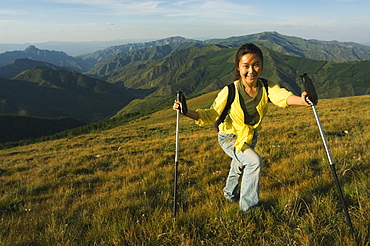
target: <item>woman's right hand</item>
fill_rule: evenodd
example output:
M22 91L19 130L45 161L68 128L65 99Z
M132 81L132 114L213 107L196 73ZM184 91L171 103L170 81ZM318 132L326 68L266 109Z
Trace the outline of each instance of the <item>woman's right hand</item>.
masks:
M177 100L175 100L173 106L173 110L180 110L181 106L181 102Z
M197 120L199 119L199 116L197 112L191 110L187 110L187 113L184 115L192 119ZM180 101L176 100L175 99L173 106L173 110L180 110L180 114L181 112L180 108L181 110L182 103Z

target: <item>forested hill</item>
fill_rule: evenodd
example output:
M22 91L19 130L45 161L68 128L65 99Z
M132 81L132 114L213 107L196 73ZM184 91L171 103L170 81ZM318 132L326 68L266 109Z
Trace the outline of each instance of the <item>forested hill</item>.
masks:
M0 54L0 90L1 98L0 113L44 117L69 117L87 122L93 122L111 117L117 113L133 113L150 108L164 108L178 90L183 91L188 98L219 89L233 80L234 57L239 45L252 41L263 49L265 60L263 78L271 79L295 93L300 93L302 85L298 76L302 73L308 73L314 80L320 98L331 98L369 94L370 80L368 70L370 66L370 47L354 43L330 41L307 40L297 37L286 36L275 32L265 32L251 35L201 41L177 37L172 37L150 42L113 46L84 56L72 57L61 51L38 50L34 45L23 51L14 51Z
M219 89L233 80L234 56L238 48L214 45L203 47L195 47L182 50L159 60L137 60L119 68L114 69L106 73L108 81L142 93L142 99L136 99L120 111L126 113L141 110L150 105L162 105L168 101L168 97L175 95L178 90L183 91L188 97L192 97ZM330 98L370 94L370 75L367 71L370 66L370 61L352 62L336 62L310 59L287 55L262 47L264 55L264 69L262 77L276 81L282 86L299 95L303 87L299 75L306 72L314 81L320 98ZM107 64L104 68L114 66Z
M124 88L121 88L101 80L95 79L67 70L56 70L49 68L43 67L27 70L20 73L12 79L0 79L0 96L1 100L0 109L0 114L9 114L25 116L44 117L54 118L63 117L67 117L88 123L96 122L111 117L119 110L135 98Z
M370 47L368 46L352 42L324 41L312 39L307 40L299 37L289 36L283 35L276 32L263 32L263 33L234 37L223 39L213 39L204 41L204 44L218 44L236 47L238 47L245 43L250 42L284 54L318 60L325 60L338 62L355 61L361 61L370 60Z
M206 46L216 44L231 47L239 47L243 44L248 43L253 43L284 54L319 60L340 61L359 61L370 60L370 47L352 42L324 41L310 39L309 40L298 37L283 35L276 32L264 32L255 34L219 39L211 39L202 41L184 38L182 37L174 37L150 42L129 44L108 47L108 48L89 54L78 56L83 60L96 63L115 56L116 55L129 52L136 50L144 49L167 45L174 46L179 46L186 48L200 46Z

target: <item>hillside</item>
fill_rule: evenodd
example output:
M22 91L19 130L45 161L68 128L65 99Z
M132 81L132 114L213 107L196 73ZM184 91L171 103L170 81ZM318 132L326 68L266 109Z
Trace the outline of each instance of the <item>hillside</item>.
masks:
M284 54L317 60L325 60L337 62L363 61L370 60L370 47L363 45L351 42L326 41L316 40L308 40L298 37L283 35L276 32L264 32L262 33L243 36L227 38L225 39L213 39L204 41L204 44L218 44L236 47L239 47L244 44L250 42Z
M97 51L93 53L79 56L83 60L91 64L95 64L103 60L105 60L120 54L138 50L146 49L155 47L168 46L182 46L184 47L200 45L203 42L199 41L185 38L181 37L170 37L164 39L153 41L142 43L132 43L121 45L112 46L102 50Z
M341 63L337 62L319 62L315 60L309 60L300 58L296 58L289 56L281 57L285 63L295 69L297 75L302 74L306 71L309 71L315 84L318 94L320 98L331 98L364 95L370 94L370 73L366 72L370 66L370 61L352 62Z
M284 54L318 60L326 60L339 62L350 61L359 61L370 60L370 47L368 46L350 42L327 41L313 40L308 40L298 37L283 35L276 32L264 32L262 33L233 37L222 39L211 39L203 41L188 39L181 37L173 37L155 41L143 43L136 43L113 46L107 48L90 54L79 56L82 59L90 63L95 64L109 57L113 57L118 54L129 52L136 50L146 49L155 47L168 45L173 46L182 46L186 48L198 46L220 45L232 47L239 47L244 44L250 42Z
M177 220L172 221L173 170L174 162L176 113L170 108L107 131L10 149L0 151L0 220L0 245L14 245L218 245L282 245L355 245L347 226L315 120L311 108L293 107L282 109L271 106L264 122L257 149L264 161L261 183L261 202L259 207L244 215L239 213L237 204L224 202L222 192L230 160L219 148L213 128L200 128L184 117L180 118L180 138L178 194L179 208ZM361 245L369 243L370 211L369 191L370 158L367 152L370 136L368 127L370 96L358 96L318 101L318 109L342 186L345 198ZM216 94L214 92L188 101L190 108L209 106Z
M17 141L25 139L32 139L54 134L69 129L75 128L84 125L84 123L76 120L65 118L57 118L53 119L43 118L35 118L22 116L6 115L0 115L0 143L3 143Z
M110 47L94 53L79 57L68 56L64 52L43 50L31 46L23 51L16 51L0 54L0 75L3 90L8 90L0 93L7 96L1 97L0 113L44 117L55 117L66 116L86 122L95 122L117 114L137 113L143 110L158 110L166 106L165 102L172 98L178 90L183 91L189 99L221 88L233 80L234 55L238 47L245 42L254 42L262 47L265 58L263 77L277 82L294 93L299 94L302 87L298 76L303 73L307 73L314 79L320 98L331 98L369 94L369 78L370 48L359 44L330 41L306 40L301 38L282 35L275 32L265 32L258 34L202 41L193 40L180 37L174 37L143 43L136 43ZM13 77L18 81L27 81L33 84L19 82L15 83L9 82ZM91 84L85 88L86 81ZM103 92L97 87L104 87Z
M4 66L9 63L17 59L22 59L26 58L34 60L43 61L56 65L74 69L79 72L85 72L91 69L95 65L102 66L98 63L116 59L115 57L129 52L142 50L164 46L175 46L179 50L194 47L214 45L222 45L232 47L238 47L245 43L250 42L284 54L318 60L325 60L338 62L370 60L370 47L356 43L332 41L308 40L297 37L284 35L274 32L264 32L255 34L221 39L213 39L202 41L189 39L182 37L171 37L159 40L142 43L132 43L121 45L111 46L105 49L88 54L76 57L68 56L65 52L57 51L41 50L32 45L22 51L10 51L0 54L0 66Z
M20 73L30 69L41 68L45 67L46 68L50 68L56 70L68 70L64 67L59 67L49 63L42 61L37 61L26 58L22 59L17 59L2 67L0 67L0 78L10 79L14 77Z
M122 83L126 88L145 89L156 89L155 93L150 93L150 97L155 96L159 96L170 95L177 90L181 90L188 94L199 92L216 80L222 81L228 83L232 74L232 62L234 49L213 45L204 47L196 47L182 50L171 55L163 59L157 60L151 60L129 64L121 70L116 71L117 74L108 80L113 83ZM217 89L217 85L214 85L210 91Z
M182 50L162 59L132 62L123 67L115 69L112 77L107 80L111 82L133 90L141 90L142 98L133 101L119 113L135 112L152 105L161 105L171 96L175 95L178 90L183 91L188 97L192 97L220 89L233 80L234 57L237 49L219 45L212 45L204 47L195 47ZM370 66L370 61L354 62L340 62L321 61L286 55L261 47L264 54L264 68L262 77L276 81L282 86L296 94L300 94L302 86L299 76L303 73L309 73L316 83L318 93L320 98L330 98L370 94L370 76L366 69Z
M104 81L92 78L73 72L65 70L56 70L44 67L27 70L19 74L10 80L0 78L0 96L1 100L0 110L0 114L12 114L16 115L54 118L63 116L90 123L105 119L112 116L119 110L131 101L134 97L128 92L124 88L120 88Z

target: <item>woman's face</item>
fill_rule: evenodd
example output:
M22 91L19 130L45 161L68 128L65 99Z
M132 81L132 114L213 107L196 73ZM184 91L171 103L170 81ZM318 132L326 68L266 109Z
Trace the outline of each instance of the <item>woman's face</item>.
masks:
M240 74L240 76L243 82L243 84L247 84L253 86L257 85L257 81L262 72L262 61L258 55L254 54L246 54L241 57L239 64L238 70Z

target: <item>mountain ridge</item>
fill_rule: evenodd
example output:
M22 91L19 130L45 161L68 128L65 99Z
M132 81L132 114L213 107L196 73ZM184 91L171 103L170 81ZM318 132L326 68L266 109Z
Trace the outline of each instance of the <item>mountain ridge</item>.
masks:
M297 94L303 89L298 77L303 72L309 73L317 83L319 96L325 98L356 95L369 93L368 76L366 72L369 65L369 60L359 61L370 56L370 48L352 43L341 43L334 41L317 41L282 35L276 32L266 32L257 34L219 39L200 41L177 37L167 38L155 41L121 46L113 46L105 49L102 56L79 58L73 58L62 52L40 50L32 45L23 52L24 57L9 63L0 68L0 77L8 80L14 78L18 81L27 81L34 84L44 90L53 88L66 91L70 90L70 98L79 89L77 76L83 81L93 79L108 82L116 92L124 90L121 95L117 93L108 101L118 105L117 101L122 101L121 97L128 97L129 103L124 102L124 107L116 111L131 113L153 107L162 106L179 90L183 91L188 97L194 97L198 95L219 89L233 80L233 61L237 47L246 42L253 42L260 46L265 55L265 64L262 76L277 82L282 86ZM20 57L22 52L17 51L0 54L0 63L4 62L2 58L10 60L16 57ZM61 80L60 73L64 79L71 79L75 84L70 87L62 87L54 82L55 78ZM27 112L24 105L9 113ZM73 59L77 59L82 64L77 68L73 68ZM100 61L88 63L83 63L90 58ZM357 59L358 61L349 62L342 59ZM50 69L61 71L52 75ZM45 61L39 61L29 60L34 57ZM82 75L72 75L74 70ZM90 90L90 95L99 91ZM335 61L331 61L331 57L336 57ZM100 94L94 94L97 100ZM43 70L41 78L39 69ZM104 114L106 118L110 114ZM15 94L20 92L9 92ZM5 104L9 107L9 102ZM62 85L67 86L66 82ZM82 110L81 115L85 114Z
M22 59L17 59L2 67L0 67L0 77L2 78L9 79L14 77L24 71L32 69L44 67L47 68L51 68L55 70L68 70L68 68L64 67L59 67L55 65L42 61L38 61L32 60L28 58L20 58Z
M145 98L150 101L150 105L162 104L166 96L175 95L177 90L181 90L188 96L192 97L218 89L233 81L234 56L238 48L213 45L205 47L195 47L182 50L160 60L137 61L127 65L115 71L116 75L107 79L112 83L120 85L127 88L147 90ZM303 73L308 73L320 86L317 88L320 98L328 98L367 94L369 93L369 85L365 85L370 78L366 72L366 67L370 66L370 61L354 62L337 62L309 59L293 56L285 55L275 51L262 47L264 55L264 69L261 77L273 80L289 90L296 94L300 94L303 87L301 82L298 77ZM145 100L139 103L141 99L137 99L126 106L123 112L132 112L143 109L136 106L145 104ZM342 81L332 85L332 80L340 80L342 75L344 75ZM351 90L344 90L339 88L345 84L349 84L346 86ZM156 103L154 97L161 101ZM330 88L329 92L324 91ZM352 74L353 70L357 73ZM352 80L354 77L356 81Z
M299 37L283 35L276 32L264 32L260 33L223 39L215 39L203 41L208 44L213 44L232 45L233 47L237 47L247 42L251 42L278 52L285 54L318 60L326 60L342 62L343 61L353 61L370 60L370 47L352 42L324 41L313 39L304 39ZM346 51L341 52L342 48Z
M62 51L57 51L41 50L37 48L32 44L23 51L10 51L0 54L0 66L4 66L18 59L23 59L27 58L31 60L42 61L55 65L73 69L80 72L84 71L89 69L88 65L79 58L76 58L68 55Z
M77 56L80 58L91 63L95 64L100 61L112 56L122 53L129 52L134 50L138 50L142 49L168 45L178 45L190 43L194 43L196 45L202 41L193 40L178 36L173 36L175 37L171 37L153 41L141 43L133 43L125 44L121 45L111 46L103 50L100 50L93 53Z
M14 114L26 116L47 117L52 118L64 116L85 122L94 122L102 120L112 116L135 97L123 88L119 88L111 84L101 80L95 79L67 70L56 70L49 68L36 68L29 70L23 71L12 79L4 79L0 78L0 97L2 102L0 105L0 114Z

